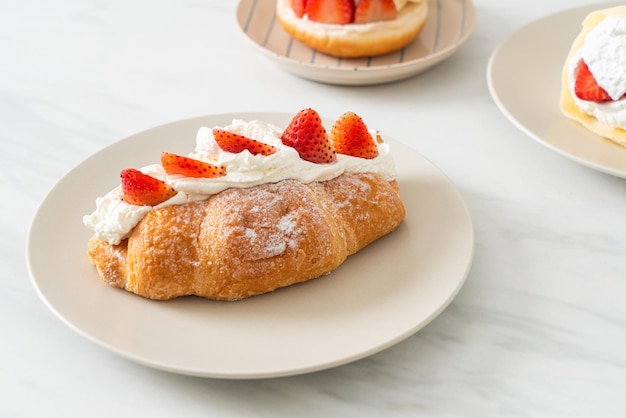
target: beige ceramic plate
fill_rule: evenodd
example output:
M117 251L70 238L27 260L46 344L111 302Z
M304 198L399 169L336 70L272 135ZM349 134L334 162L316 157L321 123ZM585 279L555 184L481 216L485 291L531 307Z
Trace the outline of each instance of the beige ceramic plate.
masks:
M420 73L449 57L461 47L469 37L475 25L476 17L472 0L428 0L429 14L425 27L418 38L402 50L382 56L359 59L340 59L319 53L294 40L284 31L275 19L275 0L241 0L237 12L237 20L242 31L263 54L271 59L284 70L301 77L321 82L344 85L361 85L376 84L400 80Z
M109 286L101 282L86 256L86 243L91 234L82 224L81 217L95 209L95 198L117 185L120 168L141 166L154 162L162 150L185 153L195 147L195 133L200 126L225 126L234 118L266 120L285 127L293 115L269 113L244 113L207 116L162 126L131 136L100 151L76 167L55 186L40 207L31 226L27 247L28 267L35 286L43 300L60 319L83 336L126 358L154 368L190 375L236 379L275 377L315 371L347 363L380 351L410 336L435 318L452 300L462 285L470 267L473 253L473 229L468 211L459 193L442 172L410 148L389 139L399 171L399 181L408 214L399 229L352 256L332 274L305 283L237 302L218 302L192 297L185 297L166 302L152 301Z
M592 11L616 5L612 3L576 8L546 17L528 25L516 32L498 46L492 55L488 66L487 75L489 88L494 101L507 118L516 126L531 137L552 150L581 164L615 176L626 177L626 149L587 130L577 123L563 116L559 107L559 101L562 69L571 45L581 28L582 19Z

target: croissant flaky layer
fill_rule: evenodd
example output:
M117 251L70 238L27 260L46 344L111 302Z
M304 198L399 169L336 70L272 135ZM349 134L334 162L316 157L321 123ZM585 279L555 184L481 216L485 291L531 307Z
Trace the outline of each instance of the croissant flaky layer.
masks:
M395 229L405 217L405 208L399 196L397 183L372 173L342 174L334 180L305 184L292 179L245 189L230 188L203 201L165 207L151 212L135 227L130 236L119 245L111 245L92 237L88 245L88 256L106 283L151 299L165 300L187 295L194 295L217 300L238 300L318 277L334 270L350 255Z

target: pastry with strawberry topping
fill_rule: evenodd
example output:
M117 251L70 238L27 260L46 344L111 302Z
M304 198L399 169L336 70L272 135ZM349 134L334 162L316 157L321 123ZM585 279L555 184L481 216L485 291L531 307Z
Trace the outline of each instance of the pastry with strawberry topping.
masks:
M276 17L281 26L290 36L311 48L329 55L345 58L352 58L382 55L402 48L410 43L421 33L428 15L427 0L276 0Z
M596 11L588 15L582 23L582 30L574 41L563 68L560 106L564 115L578 122L591 131L626 147L626 53L626 5Z
M389 146L353 112L347 112L327 129L317 111L307 108L299 111L283 129L268 122L235 120L229 126L198 129L195 151L185 156L162 151L160 164L122 170L120 185L96 202L96 210L82 221L96 233L88 242L88 255L104 282L151 299L166 300L189 294L217 300L238 300L315 278L333 271L350 255L397 228L405 216Z

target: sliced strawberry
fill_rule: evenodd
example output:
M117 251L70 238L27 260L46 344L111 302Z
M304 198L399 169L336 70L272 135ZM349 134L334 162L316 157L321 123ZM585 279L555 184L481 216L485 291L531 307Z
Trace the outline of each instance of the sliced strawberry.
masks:
M599 86L596 80L585 62L581 58L575 70L575 95L582 100L597 102L603 102L612 100L608 93L603 88Z
M338 24L345 24L352 23L354 19L355 4L353 0L306 0L305 12L310 20L321 23Z
M397 11L393 0L361 0L356 7L354 19L354 23L360 23L360 24L379 21L392 20L397 17Z
M270 155L276 152L276 148L274 146L228 131L217 128L213 128L213 135L218 145L224 150L228 152L237 153L247 150L254 155L260 154L263 155Z
M209 178L218 177L226 175L226 168L222 166L218 166L191 158L171 153L163 152L161 155L161 163L164 169L167 174L179 174L187 177L200 178Z
M298 18L302 18L305 12L305 7L307 0L291 0L291 7L294 13Z
M155 206L165 201L174 196L177 192L170 186L164 182L141 172L136 169L125 169L121 171L122 193L122 198L125 202L133 205L146 206Z
M336 161L336 155L325 129L322 124L319 114L314 109L306 108L297 113L283 133L281 139L284 144L293 148L299 153L301 159L315 163L328 163Z
M378 156L378 151L377 146L361 117L352 112L346 112L335 122L331 130L330 138L337 153L363 158L370 159L374 158Z

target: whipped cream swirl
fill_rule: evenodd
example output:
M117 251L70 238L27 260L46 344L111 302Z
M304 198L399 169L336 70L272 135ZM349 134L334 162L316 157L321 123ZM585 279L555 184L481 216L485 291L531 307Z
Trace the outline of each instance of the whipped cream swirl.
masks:
M626 92L626 19L618 17L611 16L605 18L594 27L586 36L582 45L571 59L569 65L568 74L571 93L578 108L583 112L603 122L615 127L626 129L626 100L624 96ZM575 69L581 59L584 60L597 82L609 95L614 100L605 102L595 102L583 100L577 97L574 90L575 82Z

